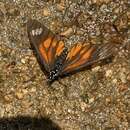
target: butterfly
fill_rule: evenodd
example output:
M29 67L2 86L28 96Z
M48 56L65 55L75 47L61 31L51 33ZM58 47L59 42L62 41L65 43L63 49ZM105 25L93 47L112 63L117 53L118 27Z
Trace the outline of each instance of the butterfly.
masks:
M36 54L37 58L45 73L49 82L52 82L60 77L66 76L67 75L72 74L85 68L92 65L97 62L101 61L112 56L113 54L113 45L108 43L107 44L95 45L88 44L82 43L78 43L73 46L68 52L68 50L65 46L64 42L56 35L46 27L42 24L36 20L29 20L27 23L27 29L29 40Z

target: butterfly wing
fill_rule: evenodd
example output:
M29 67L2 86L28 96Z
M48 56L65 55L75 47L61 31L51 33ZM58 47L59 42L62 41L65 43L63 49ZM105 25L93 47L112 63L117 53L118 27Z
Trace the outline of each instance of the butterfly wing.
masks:
M61 55L64 49L64 43L58 39L59 38L55 35L47 28L39 22L36 20L29 20L27 24L27 30L29 39L31 44L34 49L34 50L36 53L37 58L40 63L46 71L47 72L49 72L54 69L54 65L57 58L58 57Z
M100 61L112 56L113 54L113 45L111 44L94 45L90 45L80 44L80 43L73 46L75 47L72 47L68 54L66 58L66 62L65 60L64 65L62 71L62 75L65 75L82 69L95 63L96 62Z

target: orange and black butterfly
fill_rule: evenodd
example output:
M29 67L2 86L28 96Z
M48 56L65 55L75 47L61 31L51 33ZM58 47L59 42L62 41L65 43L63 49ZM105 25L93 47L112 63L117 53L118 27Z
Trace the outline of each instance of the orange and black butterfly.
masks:
M27 24L27 29L30 42L36 53L38 60L44 69L48 77L49 82L52 82L60 77L62 77L66 75L71 74L82 69L91 65L99 61L103 60L112 56L113 54L113 46L112 44L92 45L82 44L80 43L76 44L68 51L64 44L64 42L59 39L59 37L54 34L47 28L39 22L36 20L30 20Z

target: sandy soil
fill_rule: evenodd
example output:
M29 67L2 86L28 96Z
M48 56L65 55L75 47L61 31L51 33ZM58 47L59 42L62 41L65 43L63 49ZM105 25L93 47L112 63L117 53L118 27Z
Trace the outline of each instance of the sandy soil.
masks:
M52 129L56 130L60 129L65 130L126 130L130 129L130 1L128 0L23 0L1 0L0 3L0 119L0 128L3 130L6 128L9 130L14 127L10 122L16 123L19 130L37 127L40 122L45 125L40 128L45 130L44 126L49 123L51 128L46 129L48 130ZM63 36L66 46L69 48L77 42L88 42L94 44L112 43L112 44L117 46L118 51L114 56L111 62L104 65L98 65L90 69L77 73L54 82L51 87L48 87L44 73L41 70L30 46L27 34L26 25L27 21L31 18L36 19L43 23L55 33ZM37 118L36 122L30 121L30 126L25 123L17 123L19 118L20 115L20 121L25 119L25 117L29 117L29 119L33 120ZM49 118L50 122L45 120L40 120L39 117L45 118ZM51 125L53 121L56 126Z

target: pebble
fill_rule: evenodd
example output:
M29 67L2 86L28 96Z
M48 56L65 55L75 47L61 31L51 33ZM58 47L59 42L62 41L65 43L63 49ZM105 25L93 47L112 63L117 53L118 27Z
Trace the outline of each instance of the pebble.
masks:
M121 79L122 83L126 83L127 82L126 78L126 74L122 72L121 72L119 76L120 76L120 81Z
M22 92L24 95L28 93L28 90L26 89L22 89Z
M92 71L97 72L98 72L101 67L99 66L95 66L97 67L92 68Z
M43 10L43 15L46 16L50 16L51 14L50 10L48 10L50 9L45 7Z
M10 103L11 102L13 97L11 96L13 95L5 95L4 98L6 102L6 103Z
M31 88L30 92L36 92L36 87L32 88Z
M4 14L8 13L7 12L5 6L5 4L1 2L0 3L0 11Z
M117 81L117 79L113 79L112 82L115 84L117 84L118 79Z
M22 92L17 92L15 93L16 97L20 100L23 99L24 96Z
M2 118L4 116L5 112L5 108L2 108L1 106L0 111L0 117Z
M84 111L85 111L87 107L87 104L83 102L82 101L80 105L83 112Z
M118 86L120 92L122 92L126 90L128 90L128 85L124 84L122 84Z
M71 113L73 111L70 109L68 109L68 113Z
M26 100L22 101L22 105L24 109L30 108L30 107L33 103L28 101L24 101Z
M127 79L130 83L130 72L127 76Z
M24 58L22 58L21 61L21 63L25 64L26 63L26 59Z
M111 77L112 75L112 70L107 70L105 74L106 77Z
M66 36L66 37L71 35L73 33L73 29L72 28L68 28L68 29L61 33L60 35L62 36Z
M105 99L106 103L106 104L110 104L111 103L111 99L112 98L108 97Z
M100 4L106 3L106 4L110 2L112 0L92 0L93 5L95 3L98 5L102 5Z
M95 97L89 99L89 103L93 103L95 99L93 98Z
M61 4L57 4L57 10L62 11L65 9L65 6Z

